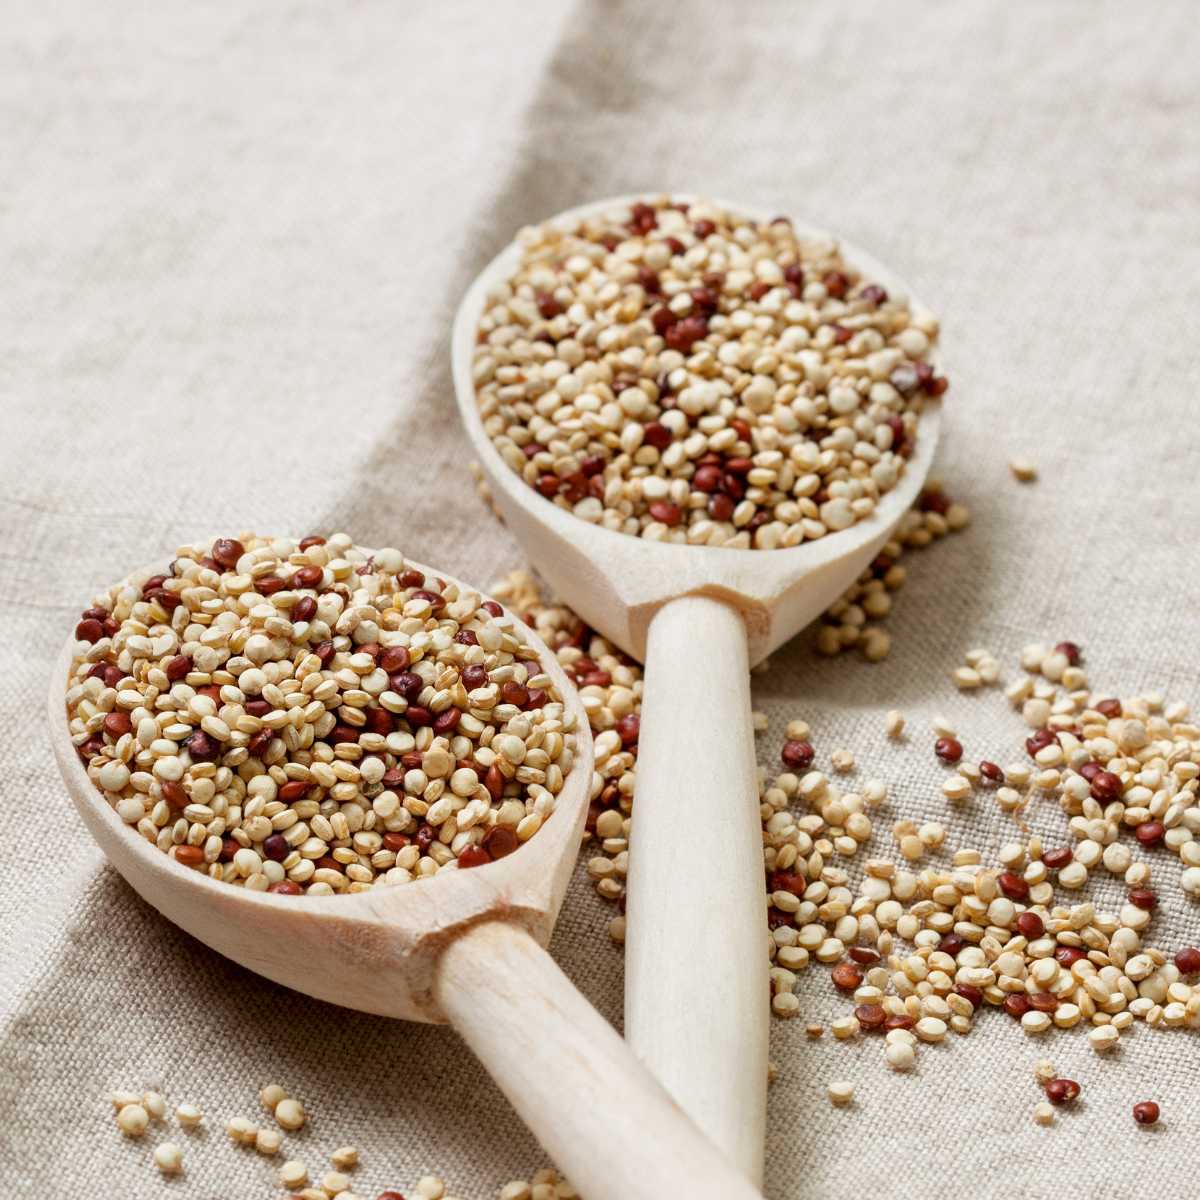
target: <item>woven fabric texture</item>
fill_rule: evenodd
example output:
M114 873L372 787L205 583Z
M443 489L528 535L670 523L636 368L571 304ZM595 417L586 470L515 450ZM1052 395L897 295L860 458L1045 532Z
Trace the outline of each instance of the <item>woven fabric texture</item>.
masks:
M272 1162L227 1143L224 1119L257 1113L257 1087L277 1079L307 1101L313 1122L287 1146L315 1170L338 1143L363 1149L354 1190L366 1196L437 1170L462 1200L484 1200L546 1161L495 1087L448 1029L387 1022L311 1001L244 972L169 926L106 867L71 809L50 758L42 714L52 660L82 605L113 577L209 533L346 530L485 585L522 554L475 498L448 378L448 322L470 278L520 225L597 196L664 187L744 199L841 232L895 266L943 316L951 389L939 468L949 490L974 509L971 529L918 555L889 624L895 650L884 664L820 660L802 635L754 683L755 704L771 716L762 761L773 762L788 718L809 718L821 754L843 745L894 788L877 837L899 816L946 820L951 844L992 852L1017 831L983 794L950 812L929 742L935 712L954 720L971 757L1014 761L1024 732L999 691L960 697L947 678L970 645L991 647L1012 679L1022 643L1074 637L1097 688L1196 701L1197 348L1188 333L1200 308L1200 30L1187 0L1135 14L1126 3L599 4L161 3L133 9L66 0L9 5L0 40L0 624L0 1176L7 1195L246 1200L280 1195ZM1200 1037L1138 1027L1102 1062L1079 1029L1035 1041L994 1011L968 1037L923 1050L912 1077L887 1072L878 1043L809 1042L800 1021L773 1024L767 1187L769 1197L1053 1197L1068 1187L1099 1200L1178 1191L1200 1134ZM582 991L619 1024L623 965L605 930L611 913L580 872L568 896L552 950ZM205 1109L207 1133L180 1136L188 1173L168 1184L150 1167L151 1142L120 1139L103 1093L150 1086ZM1200 937L1198 909L1178 891L1178 862L1160 850L1151 856L1164 899L1155 940L1167 949ZM1051 1131L1033 1126L1033 1061L1046 1055L1085 1088ZM824 1021L845 1008L818 967L802 981L805 1016ZM856 1080L855 1107L833 1111L823 1091L835 1076ZM1149 1096L1163 1104L1161 1128L1135 1128L1129 1106ZM1021 453L1041 467L1036 484L1016 485L1005 460ZM886 742L883 712L906 711L909 740ZM1032 823L1061 841L1064 818L1048 804Z

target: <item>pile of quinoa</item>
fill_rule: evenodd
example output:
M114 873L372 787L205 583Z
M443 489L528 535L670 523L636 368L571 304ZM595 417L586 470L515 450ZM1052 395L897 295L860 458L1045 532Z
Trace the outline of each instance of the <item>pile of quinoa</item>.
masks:
M160 574L136 576L102 594L81 615L66 697L70 734L89 777L126 823L177 861L226 882L283 894L354 892L486 863L512 853L550 817L574 758L574 718L512 618L496 602L415 568L395 548L368 553L338 534L298 541L245 535L182 548Z
M780 752L782 771L759 773L772 1008L779 1018L802 1016L798 977L814 960L830 967L833 985L851 1004L829 1029L839 1040L881 1034L886 1064L898 1071L915 1065L917 1044L968 1033L984 1009L1002 1010L1035 1037L1053 1028L1086 1027L1094 1050L1105 1054L1137 1020L1155 1028L1200 1028L1200 947L1158 948L1148 936L1160 895L1152 888L1151 851L1164 847L1180 857L1182 891L1200 895L1200 730L1186 706L1150 693L1123 699L1090 690L1077 645L1067 642L1023 651L1025 674L1005 689L1031 729L1020 758L1006 766L968 757L954 730L940 718L916 752L938 757L948 772L926 822L898 821L890 827L899 862L874 847L878 814L889 800L884 779L850 780L857 768L853 754L838 748L829 753L830 770L821 770L806 721L790 721ZM493 588L527 617L577 682L596 736L587 870L599 894L623 909L642 689L641 668L561 606L543 603L532 576L518 572ZM938 811L974 798L988 799L1023 825L1032 806L1052 802L1063 812L1063 835L1057 843L1028 833L1001 846L992 862L974 847L948 851ZM1122 882L1128 892L1115 913L1077 896L1097 868ZM889 712L882 736L904 737L903 714ZM968 656L991 674L996 657L981 651ZM609 922L613 940L624 940L624 916ZM923 858L945 852L948 863L922 865Z
M513 277L490 292L479 324L472 371L483 425L507 465L546 498L584 520L647 539L758 550L794 546L843 529L868 516L903 473L924 404L948 387L931 362L938 322L859 273L831 239L799 235L786 217L759 223L705 201L680 202L662 195L584 219L567 230L550 223L520 232L521 263Z

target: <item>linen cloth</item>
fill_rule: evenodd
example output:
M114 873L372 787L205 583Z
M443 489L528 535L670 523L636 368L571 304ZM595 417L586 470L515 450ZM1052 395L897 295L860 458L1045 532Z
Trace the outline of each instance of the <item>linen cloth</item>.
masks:
M932 714L952 718L971 758L1019 759L1023 728L998 691L960 697L947 676L973 644L999 653L1011 680L1022 643L1074 637L1096 687L1125 696L1146 688L1197 701L1195 315L1200 303L1200 30L1187 0L1136 13L1123 3L599 4L163 3L118 5L7 3L0 33L0 613L0 1179L12 1197L76 1194L193 1199L277 1196L276 1163L228 1144L223 1121L239 1113L258 1120L257 1087L278 1079L309 1105L311 1127L286 1145L317 1174L338 1143L362 1148L354 1190L367 1197L436 1170L463 1200L482 1200L546 1160L490 1081L450 1030L384 1021L315 1002L252 976L170 927L107 868L72 812L49 755L42 711L52 660L82 606L109 580L205 534L347 530L485 585L523 557L474 496L447 372L449 320L470 278L520 225L597 196L669 188L743 199L843 233L894 266L943 317L951 390L940 467L948 489L974 509L973 527L916 557L889 624L896 648L884 664L820 660L802 635L754 683L755 704L771 716L761 760L773 766L787 719L807 716L821 757L843 745L894 790L876 821L876 852L891 853L889 823L903 816L947 821L950 845L993 851L1018 832L985 793L950 811L929 742ZM886 1071L879 1042L808 1041L801 1021L774 1022L766 1190L769 1197L1049 1197L1070 1190L1104 1200L1167 1192L1187 1176L1199 1127L1200 1037L1137 1026L1103 1062L1078 1030L1034 1040L990 1010L969 1036L922 1050L911 1078ZM578 986L619 1025L622 958L605 934L611 914L579 870L552 948ZM149 1164L156 1132L136 1144L118 1137L104 1091L153 1086L206 1111L206 1133L180 1135L187 1175L166 1183ZM1200 936L1196 905L1179 892L1177 859L1150 854L1163 900L1152 940L1170 950ZM1051 1131L1033 1126L1033 1061L1046 1056L1084 1088ZM803 976L804 1017L826 1021L846 1008L819 967ZM837 1076L857 1082L855 1108L833 1111L823 1090ZM1161 1128L1135 1128L1129 1106L1144 1097L1163 1104ZM1023 453L1040 466L1037 484L1014 484L1005 460ZM908 714L909 739L889 745L881 715L895 706ZM1044 804L1033 824L1061 843L1063 816Z

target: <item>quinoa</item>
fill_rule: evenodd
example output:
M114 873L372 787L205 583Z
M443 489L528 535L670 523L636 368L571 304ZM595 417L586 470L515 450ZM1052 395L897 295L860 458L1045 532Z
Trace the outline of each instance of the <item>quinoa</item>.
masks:
M1158 903L1149 862L1137 860L1127 841L1144 851L1163 846L1180 855L1184 892L1200 890L1200 733L1186 706L1151 695L1122 700L1089 691L1077 644L1027 647L1021 661L1041 679L1026 682L1044 705L1026 716L1038 727L1025 750L1035 761L1051 744L1062 753L1061 765L1038 772L1016 762L1003 769L989 760L969 762L950 723L939 717L933 723L949 773L941 795L958 803L982 791L1017 817L1032 804L1056 798L1077 845L1047 845L1037 834L1000 846L994 865L969 846L954 851L950 864L908 869L943 846L947 835L940 821L892 823L901 864L871 853L875 810L887 803L888 784L872 777L843 788L815 764L825 757L804 720L789 721L780 751L781 772L760 776L772 1011L784 1020L805 1015L796 991L800 975L815 960L831 967L831 980L850 1008L828 1026L840 1041L912 1029L911 1055L885 1039L885 1060L892 1069L910 1069L917 1044L969 1033L983 1010L996 1008L1018 1022L1030 1037L1082 1024L1097 1052L1111 1049L1135 1020L1157 1028L1200 1028L1200 947L1181 947L1172 955L1150 944L1148 930ZM596 736L596 765L588 824L594 849L585 864L599 894L622 908L636 774L637 734L642 688L641 669L564 607L544 602L532 575L517 571L493 588L529 619L577 683ZM1114 913L1072 897L1100 864L1128 886L1127 901ZM610 937L623 941L624 915L610 921ZM849 867L865 856L855 884Z
M788 548L846 528L870 515L903 474L924 405L948 386L932 365L938 322L859 272L831 238L799 234L785 217L761 223L702 200L686 203L660 196L582 219L567 229L551 223L521 231L518 271L490 293L478 327L473 374L483 426L507 465L548 500L592 524L652 540L735 548Z
M362 551L344 534L293 541L247 535L181 548L161 573L137 575L103 593L81 614L66 696L70 734L90 778L129 827L183 864L222 881L284 894L354 892L478 865L511 853L550 817L574 756L574 720L532 646L500 604L409 565L398 550Z

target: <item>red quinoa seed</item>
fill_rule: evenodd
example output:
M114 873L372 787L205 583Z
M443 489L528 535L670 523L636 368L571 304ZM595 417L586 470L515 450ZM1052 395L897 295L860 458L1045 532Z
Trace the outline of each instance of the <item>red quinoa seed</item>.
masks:
M1192 947L1186 947L1176 952L1175 963L1182 975L1192 975L1200 972L1200 948Z
M953 764L959 762L963 753L963 747L957 739L952 737L942 737L935 740L934 751L937 757L948 764Z
M1142 1101L1134 1104L1132 1111L1133 1117L1136 1123L1142 1126L1151 1126L1157 1123L1160 1117L1160 1107L1155 1101Z
M1048 1101L1057 1106L1061 1106L1071 1103L1079 1096L1081 1089L1079 1084L1073 1080L1062 1078L1053 1078L1045 1086L1045 1091Z

